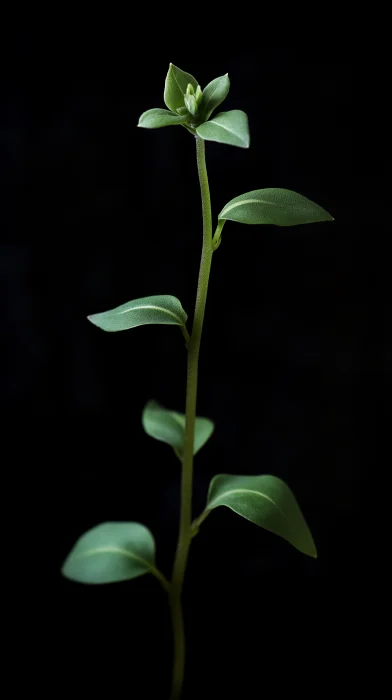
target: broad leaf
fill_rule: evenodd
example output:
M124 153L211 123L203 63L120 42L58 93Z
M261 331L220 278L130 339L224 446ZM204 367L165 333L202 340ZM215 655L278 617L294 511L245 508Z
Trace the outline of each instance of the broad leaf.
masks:
M166 443L172 446L178 458L181 460L183 455L185 426L185 415L177 412L166 409L154 400L150 400L145 407L142 416L142 422L144 430L149 436ZM214 429L214 425L212 421L206 418L200 417L196 417L195 427L194 450L195 455L212 435Z
M274 476L267 475L257 476L240 476L225 474L221 474L214 477L210 484L207 501L206 512L223 504L250 521L285 539L300 551L312 557L317 557L317 552L312 536L295 498L289 487L280 479Z
M149 128L147 129L160 128L173 125L181 125L187 121L187 116L182 116L174 114L170 111L163 109L155 108L147 111L142 114L139 119L138 127Z
M177 325L185 327L187 315L183 309L180 302L176 297L168 295L157 295L134 300L108 311L88 316L88 318L93 324L106 331L112 332L126 330L142 325L151 324L164 324Z
M230 220L247 224L273 224L279 226L289 226L330 220L334 220L332 216L321 207L305 197L295 192L284 189L267 188L246 193L235 198L225 205L217 219Z
M196 131L199 136L205 140L212 141L244 148L248 148L250 143L250 138L248 126L248 119L246 114L240 110L234 110L227 112L223 112L215 116L209 121L204 123L197 127Z
M155 543L151 532L142 524L135 522L107 522L97 526L83 534L77 542L66 559L61 570L65 577L74 581L90 584L102 584L129 580L147 573L155 573Z
M213 112L225 99L230 89L230 81L227 73L226 75L216 78L207 85L203 91L202 99L200 105L200 116L203 121L207 121Z
M188 84L191 84L196 93L198 83L193 76L183 71L171 63L165 80L164 101L167 107L175 113L179 108L184 107L184 99L187 89Z

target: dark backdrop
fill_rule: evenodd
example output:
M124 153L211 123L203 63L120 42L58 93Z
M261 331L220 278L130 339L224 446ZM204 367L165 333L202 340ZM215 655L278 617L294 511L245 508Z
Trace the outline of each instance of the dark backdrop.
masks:
M201 216L193 138L181 127L149 131L135 128L140 114L151 107L163 107L163 88L169 60L195 75L202 86L228 71L232 87L223 109L245 109L250 119L251 149L206 144L214 216L235 195L261 187L283 187L298 191L332 212L336 222L288 228L248 227L228 222L213 262L201 352L198 413L215 420L215 434L195 460L194 516L202 511L210 478L216 473L275 474L290 483L314 535L320 558L312 561L279 539L222 508L209 517L192 547L184 594L188 647L187 694L188 698L253 694L266 674L279 688L285 677L295 687L312 686L312 674L333 685L344 666L344 679L350 681L347 647L357 657L362 645L357 609L369 576L364 560L369 538L361 516L361 485L368 476L357 416L370 368L368 337L374 287L370 281L365 217L356 216L365 196L375 201L376 175L370 171L364 193L353 93L358 70L349 51L280 47L222 52L220 60L200 61L193 52L162 49L142 61L125 36L107 36L104 40L30 34L17 47L24 59L2 77L1 140L2 237L0 265L4 321L2 342L8 356L2 366L3 429L18 455L14 495L17 508L26 514L31 561L17 582L46 632L30 648L56 676L58 686L89 694L108 685L113 696L123 684L129 697L168 697L171 651L170 621L164 595L152 576L110 587L88 588L61 579L60 565L79 534L102 521L127 519L144 522L156 535L158 564L169 577L177 533L180 468L170 448L144 435L140 413L150 397L175 410L184 410L186 357L182 335L176 327L142 327L126 333L106 334L87 322L86 316L138 297L159 293L177 295L192 319L201 244Z

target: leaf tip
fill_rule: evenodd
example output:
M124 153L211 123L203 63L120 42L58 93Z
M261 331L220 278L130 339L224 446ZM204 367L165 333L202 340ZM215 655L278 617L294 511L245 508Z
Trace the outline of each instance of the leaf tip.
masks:
M93 325L97 325L95 318L97 314L94 314L87 316L87 320L93 324Z

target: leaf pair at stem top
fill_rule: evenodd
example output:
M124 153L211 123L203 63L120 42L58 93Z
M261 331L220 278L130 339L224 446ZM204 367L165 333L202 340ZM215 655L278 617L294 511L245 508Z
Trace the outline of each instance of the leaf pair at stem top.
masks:
M250 140L247 116L242 110L234 110L220 113L210 120L212 113L225 100L230 88L230 82L228 74L219 77L210 82L203 91L193 76L171 64L165 82L164 101L169 110L158 108L148 110L141 115L138 126L145 128L158 128L175 125L182 125L189 131L205 140L218 142L245 148L249 147Z

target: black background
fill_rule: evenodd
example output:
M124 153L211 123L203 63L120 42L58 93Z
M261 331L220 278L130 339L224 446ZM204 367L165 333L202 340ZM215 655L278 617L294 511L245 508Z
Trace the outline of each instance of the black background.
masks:
M184 411L186 358L182 333L174 327L146 326L128 333L106 334L87 322L86 316L138 297L163 293L177 296L192 319L201 244L201 214L193 138L181 127L150 131L135 128L142 111L163 106L163 87L169 60L195 76L202 86L228 71L232 87L222 109L244 109L250 117L251 149L206 144L214 217L233 196L260 187L284 187L302 193L330 211L336 221L291 228L253 227L227 222L213 264L201 350L198 413L215 420L215 434L195 460L194 516L202 511L210 478L217 473L274 474L286 480L296 495L316 541L320 558L313 560L223 508L210 515L192 546L184 593L188 654L186 698L254 694L267 674L276 690L287 680L293 687L334 684L340 673L351 684L347 648L357 661L362 651L362 618L357 609L369 585L368 532L362 516L362 487L369 475L359 414L374 371L371 314L380 307L373 272L374 257L381 263L383 235L377 188L385 164L366 172L355 100L359 66L350 50L276 46L250 50L230 49L209 60L165 46L141 60L135 47L121 31L102 38L60 34L26 34L13 49L20 59L2 76L1 143L2 234L1 255L1 294L4 302L2 385L3 429L18 455L14 492L16 507L27 516L30 563L18 583L46 632L27 654L38 653L62 689L66 683L75 692L125 688L129 697L167 697L170 683L171 637L168 607L158 583L147 575L128 584L91 588L70 583L60 576L60 565L79 534L102 521L131 519L145 523L156 537L158 566L170 577L179 513L179 465L170 448L144 435L140 413L150 397L175 410ZM369 244L367 208L378 212L378 226Z

